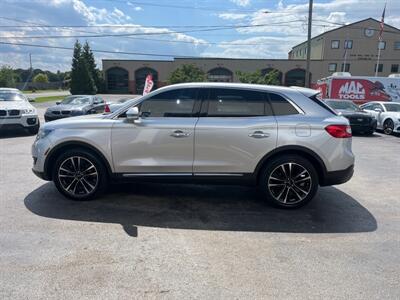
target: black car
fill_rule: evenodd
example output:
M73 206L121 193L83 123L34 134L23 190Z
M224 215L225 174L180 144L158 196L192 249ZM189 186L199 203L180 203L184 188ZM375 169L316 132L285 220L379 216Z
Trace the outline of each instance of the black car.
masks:
M71 95L73 96L68 96L61 101L56 103L56 105L49 107L46 111L44 117L46 122L58 119L75 116L85 115L90 114L103 113L105 108L105 102L101 97L93 95Z
M351 128L354 133L361 133L370 135L373 134L376 129L377 125L377 120L367 112L363 110L351 101L345 100L326 100L325 103L340 114L348 119L350 123Z

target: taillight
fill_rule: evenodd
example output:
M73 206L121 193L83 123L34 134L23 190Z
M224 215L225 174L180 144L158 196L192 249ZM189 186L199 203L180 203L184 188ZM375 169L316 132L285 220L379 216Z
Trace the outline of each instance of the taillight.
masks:
M336 138L348 138L352 137L352 133L351 128L349 125L330 125L326 127L325 126L325 130L332 136Z
M110 113L111 112L110 108L108 104L106 104L104 108L104 113Z

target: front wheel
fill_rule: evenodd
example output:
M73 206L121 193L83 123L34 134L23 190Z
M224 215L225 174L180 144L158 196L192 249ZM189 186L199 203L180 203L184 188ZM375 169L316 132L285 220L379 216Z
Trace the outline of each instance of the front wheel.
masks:
M384 122L383 130L385 134L389 135L393 133L394 127L394 122L390 119L389 119Z
M84 149L73 149L65 152L57 158L53 171L52 178L58 190L65 196L73 200L90 200L100 195L107 188L107 178L106 169L101 160L99 160L97 156Z
M313 165L306 159L297 155L283 155L283 156L272 159L265 167L260 177L259 185L267 200L274 205L283 208L295 208L303 206L314 198L318 188L318 175Z

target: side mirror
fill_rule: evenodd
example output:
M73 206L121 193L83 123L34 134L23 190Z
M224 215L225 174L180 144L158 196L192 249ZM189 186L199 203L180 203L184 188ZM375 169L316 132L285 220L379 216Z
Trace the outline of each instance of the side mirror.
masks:
M56 105L59 105L61 102L62 101L56 101Z
M138 107L130 107L126 113L126 118L128 122L132 122L133 123L134 121L139 119L139 111Z
M375 108L374 111L380 113L382 112L382 109L378 108Z

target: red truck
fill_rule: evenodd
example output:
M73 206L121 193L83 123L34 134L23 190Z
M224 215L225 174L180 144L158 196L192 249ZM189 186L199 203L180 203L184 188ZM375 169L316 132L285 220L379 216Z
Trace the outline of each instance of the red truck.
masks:
M357 104L363 104L372 101L389 101L400 102L400 78L399 74L390 75L389 77L350 76L352 75L349 73L334 73L333 75L319 80L313 87L321 91L321 97L324 99L351 100Z

